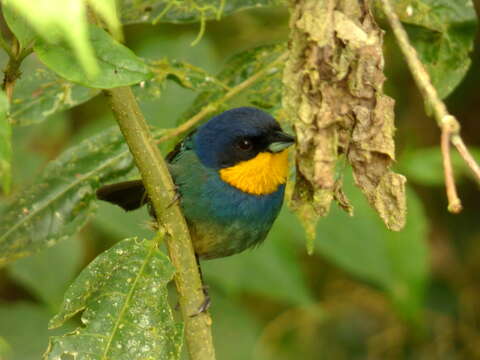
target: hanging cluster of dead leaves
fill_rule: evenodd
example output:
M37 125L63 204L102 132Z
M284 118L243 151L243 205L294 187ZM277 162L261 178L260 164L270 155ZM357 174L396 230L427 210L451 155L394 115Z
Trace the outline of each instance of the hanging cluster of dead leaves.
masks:
M291 35L289 47L290 55L284 71L284 106L287 116L293 123L297 136L297 179L292 199L293 204L312 233L317 218L327 214L333 199L351 214L352 208L342 190L341 175L337 174L337 164L340 156L344 156L352 167L355 182L390 230L399 230L404 226L406 212L405 177L390 170L394 157L394 101L383 93L384 74L383 41L383 32L376 24L370 9L368 0L291 0Z

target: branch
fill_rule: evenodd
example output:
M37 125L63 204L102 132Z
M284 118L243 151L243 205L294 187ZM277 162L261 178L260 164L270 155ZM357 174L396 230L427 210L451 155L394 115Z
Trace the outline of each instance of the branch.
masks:
M460 134L460 125L457 119L452 115L448 111L445 104L441 99L432 83L429 75L419 58L415 49L411 44L407 34L394 10L391 5L389 0L381 0L382 6L402 52L405 57L415 81L425 100L431 106L436 121L442 132L442 150L444 169L446 180L447 195L449 203L448 207L449 211L456 213L460 212L462 207L456 192L450 157L450 143L455 146L464 160L480 182L480 167L466 147Z
M268 73L273 66L285 61L288 57L288 53L283 53L274 61L262 69L231 89L222 97L216 101L204 107L196 114L182 124L163 136L157 141L160 143L169 140L183 134L211 113L217 110L220 106L222 104L226 102L247 88L253 85L257 81Z
M445 179L446 190L448 201L448 210L453 213L457 213L461 212L462 208L461 201L458 196L455 184L453 169L451 161L450 150L450 144L451 132L446 130L441 132L441 148L443 160L444 173Z
M191 317L205 301L202 285L187 225L178 205L174 200L175 188L166 164L161 155L153 139L143 115L133 94L129 87L120 87L104 91L108 97L116 119L129 147L153 205L158 221L165 229L167 234L166 241L170 258L176 269L175 280L180 305L185 326L185 334L190 360L214 360L215 357L211 333L211 319L209 314L204 313Z

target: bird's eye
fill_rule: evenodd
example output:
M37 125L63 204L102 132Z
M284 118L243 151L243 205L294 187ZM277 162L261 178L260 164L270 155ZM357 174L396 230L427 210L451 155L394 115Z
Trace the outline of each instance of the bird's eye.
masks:
M252 149L253 147L253 143L248 139L240 139L237 144L238 148L244 151L248 151Z

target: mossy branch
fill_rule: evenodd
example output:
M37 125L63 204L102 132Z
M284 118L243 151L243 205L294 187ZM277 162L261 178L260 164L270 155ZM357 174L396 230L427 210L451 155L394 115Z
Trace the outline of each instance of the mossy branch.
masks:
M457 195L450 156L450 145L453 144L457 149L462 157L479 181L480 181L480 167L466 147L460 134L460 125L457 119L449 113L445 104L441 99L432 83L429 75L419 58L417 52L410 42L408 36L392 6L389 0L381 0L382 7L396 38L400 48L406 60L414 79L426 102L432 108L435 119L442 133L441 147L442 151L444 168L446 189L448 200L448 211L455 213L461 212L462 207L461 202Z
M176 268L175 281L181 310L185 326L185 337L189 354L191 360L211 360L215 358L211 332L211 319L209 313L202 313L196 316L191 317L205 301L202 285L187 225L178 205L174 200L175 196L175 188L166 164L157 147L148 128L147 124L132 91L129 87L121 87L104 91L108 97L117 121L136 163L160 224L166 231L166 242L171 261Z

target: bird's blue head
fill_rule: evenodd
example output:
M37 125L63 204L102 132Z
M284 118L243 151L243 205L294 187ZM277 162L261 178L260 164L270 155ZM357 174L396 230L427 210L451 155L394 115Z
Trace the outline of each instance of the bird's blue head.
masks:
M194 137L194 149L201 162L207 167L217 170L224 181L241 190L256 195L262 195L275 191L279 185L285 182L288 170L288 157L286 149L294 143L294 138L283 132L277 121L270 115L258 109L251 107L241 107L226 111L214 117L206 123L199 127Z

